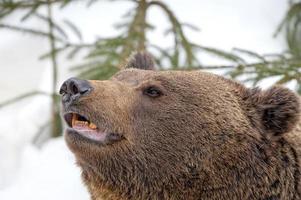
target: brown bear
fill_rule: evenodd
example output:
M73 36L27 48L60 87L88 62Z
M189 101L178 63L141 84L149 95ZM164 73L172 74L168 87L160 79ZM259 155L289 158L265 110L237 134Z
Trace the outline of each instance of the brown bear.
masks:
M265 91L256 88L250 89L241 84L216 75L199 71L154 71L150 56L139 52L125 65L129 68L120 71L109 80L103 81L89 81L73 78L69 79L62 85L61 90L64 117L68 125L65 135L66 141L82 170L82 177L89 190L93 200L213 200L301 200L300 166L301 152L300 100L298 96L289 90L277 85Z

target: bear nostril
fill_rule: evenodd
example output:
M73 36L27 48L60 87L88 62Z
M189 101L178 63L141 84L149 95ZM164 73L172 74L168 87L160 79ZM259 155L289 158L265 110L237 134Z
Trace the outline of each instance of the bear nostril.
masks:
M70 84L70 89L73 94L78 94L79 92L78 86L73 82Z
M88 81L75 78L72 78L66 81L67 83L67 87L69 91L72 95L76 95L78 94L82 95L86 93L92 89L92 88L89 82Z
M60 89L59 92L60 95L64 95L67 91L67 87L66 83L63 83L63 84Z

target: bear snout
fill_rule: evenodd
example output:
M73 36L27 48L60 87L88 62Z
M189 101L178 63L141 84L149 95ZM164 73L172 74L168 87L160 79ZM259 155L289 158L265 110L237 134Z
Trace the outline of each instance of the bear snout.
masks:
M93 88L90 83L86 80L84 80L76 78L70 78L64 82L61 87L59 92L62 97L62 102L64 106L67 106L75 102L83 96L87 95L88 94L92 91Z

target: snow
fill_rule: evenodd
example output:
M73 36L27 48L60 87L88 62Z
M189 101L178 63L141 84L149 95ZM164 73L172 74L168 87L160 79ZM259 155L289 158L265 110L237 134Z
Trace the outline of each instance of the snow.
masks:
M85 200L90 198L80 178L80 170L76 165L73 157L62 138L52 139L38 148L32 145L32 141L42 125L48 121L50 100L47 96L37 96L0 110L0 200L7 200L51 200ZM201 32L189 32L189 37L195 42L205 46L212 46L227 50L237 47L244 48L262 53L272 53L284 51L284 40L272 38L275 27L282 18L287 7L287 0L278 0L276 5L274 0L255 0L251 1L233 0L223 0L201 1L187 0L183 1L167 0L166 1L182 22L189 22L201 28ZM31 37L26 37L10 32L4 32L0 41L0 102L9 98L33 89L49 92L51 84L51 67L47 61L36 61L37 57L47 50L47 44L44 40ZM85 6L74 4L62 12L57 12L55 16L60 19L71 17L79 27L84 27L83 35L87 42L93 41L97 35L106 36L116 35L116 31L112 28L112 24L119 21L120 17L131 6L127 3L120 3L104 2L91 7L87 13ZM153 24L160 24L157 31L152 32L152 41L167 46L171 40L163 37L162 32L167 26L166 17L161 15L159 9L152 9L148 16ZM60 83L71 75L67 67L62 67L60 71ZM216 60L210 56L202 55L202 63L211 64L216 64ZM260 85L266 88L275 81L271 80L262 81ZM70 66L70 62L60 58L59 66ZM100 25L95 27L95 18ZM39 22L33 22L35 26L39 26Z
M0 200L15 200L19 199L34 200L88 200L89 196L85 188L82 184L80 178L80 169L75 164L75 160L73 156L67 148L63 138L59 138L50 140L40 149L31 145L27 145L22 152L20 164L22 167L19 172L14 184L0 191Z

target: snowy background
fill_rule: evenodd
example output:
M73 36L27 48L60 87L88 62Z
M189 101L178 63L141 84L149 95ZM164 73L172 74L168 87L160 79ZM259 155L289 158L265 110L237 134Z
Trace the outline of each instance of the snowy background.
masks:
M63 138L52 139L41 146L32 146L34 135L42 124L48 120L45 116L49 116L49 109L50 101L48 97L38 96L0 109L0 200L16 200L20 199L27 200L88 200L89 196L80 179L80 170L76 167L74 158L65 145ZM273 38L272 36L278 24L284 16L287 6L287 0L249 0L165 0L176 15L183 22L188 22L200 28L200 32L187 33L192 41L207 46L215 47L225 50L230 50L235 47L248 49L260 53L276 53L285 50L285 43L282 37ZM36 59L49 48L46 40L4 30L0 30L1 34L0 45L0 102L34 89L39 89L45 91L50 91L51 68L48 60L40 61ZM133 4L120 2L102 2L88 9L82 4L78 3L59 11L55 11L55 19L70 18L82 31L85 41L91 42L98 36L110 36L116 32L112 25L120 20L121 17ZM158 9L153 9L148 15L149 19L156 24L160 23L159 30L152 34L151 40L164 45L167 41L159 31L165 29L167 22ZM73 64L61 57L59 61L60 71L60 83L72 75L67 68ZM199 59L205 64L217 64L218 60L207 55ZM29 21L30 25L38 27L43 26L38 21ZM261 87L268 87L272 82L266 81L261 83ZM11 22L19 19L17 15L7 19ZM94 26L96 21L99 26Z

